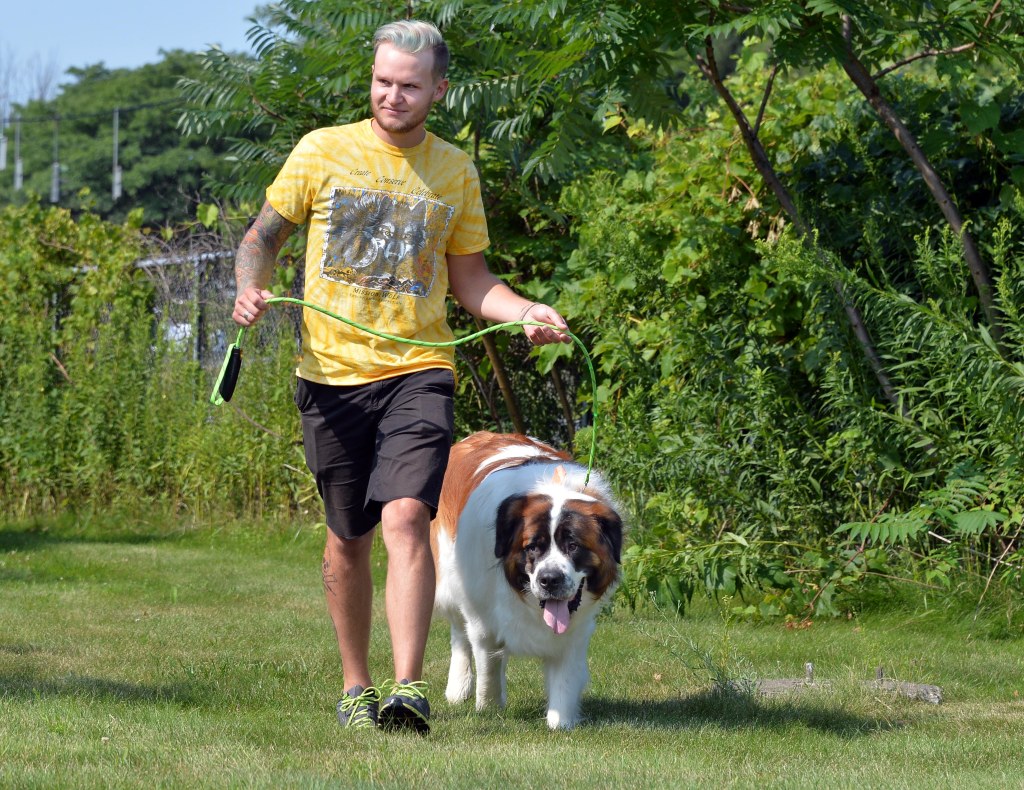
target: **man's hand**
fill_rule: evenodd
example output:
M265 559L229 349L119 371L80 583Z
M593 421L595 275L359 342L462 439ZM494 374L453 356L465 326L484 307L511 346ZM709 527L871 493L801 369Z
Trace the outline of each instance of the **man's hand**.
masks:
M551 307L539 303L535 303L524 310L521 320L540 322L552 326L524 326L524 331L527 337L533 344L538 346L556 342L567 343L573 342L571 337L553 328L568 330L567 325L563 317Z
M252 327L269 307L266 300L275 296L271 291L254 287L248 287L236 297L232 319L242 327Z

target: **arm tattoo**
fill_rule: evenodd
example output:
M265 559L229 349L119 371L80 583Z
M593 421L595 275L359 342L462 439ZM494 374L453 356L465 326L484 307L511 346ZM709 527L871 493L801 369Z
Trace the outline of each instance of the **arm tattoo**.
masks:
M283 245L296 226L283 217L265 202L258 216L246 233L238 249L235 266L236 282L239 293L249 286L264 288L270 281L278 254Z

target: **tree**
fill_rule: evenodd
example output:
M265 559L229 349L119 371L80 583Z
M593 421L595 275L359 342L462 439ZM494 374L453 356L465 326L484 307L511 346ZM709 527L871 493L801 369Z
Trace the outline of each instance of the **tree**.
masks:
M858 28L850 14L842 14L840 18L844 48L841 64L848 75L911 158L953 232L961 239L965 258L990 331L997 340L1003 336L999 313L995 305L991 273L954 199L914 135L884 94L878 79L920 58L953 56L970 51L1024 64L1019 47L1012 39L1024 32L1024 14L1015 9L1001 10L1002 0L997 0L993 5L978 3L961 4L954 13L951 8L923 8L911 19L892 13L886 19L887 46L879 47L879 36ZM876 78L862 59L875 55L890 59L920 35L925 45L922 49L887 67Z
M190 107L180 125L185 132L226 140L236 165L229 178L213 184L221 196L236 201L258 201L300 136L316 127L350 122L367 117L368 82L372 58L371 37L376 28L411 11L407 3L387 2L371 10L353 0L286 0L269 8L250 36L257 58L238 58L214 49L205 54L203 75L180 82ZM484 197L490 216L493 245L488 254L494 269L540 301L551 286L534 275L537 268L553 270L552 251L564 246L564 233L539 239L533 231L559 221L552 209L556 192L540 182L531 187L522 181L523 168L508 170L508 156L524 156L521 145L514 152L500 138L485 137L484 124L494 116L478 113L468 123L459 106L465 102L455 97L433 111L430 129L472 152L483 175ZM545 409L533 398L532 416L521 414L529 405L516 401L514 379L529 376L532 366L507 362L509 352L526 357L530 352L510 337L485 337L486 355L474 356L472 349L462 353L479 397L500 423L525 432L528 427L548 435L571 434L575 416L564 416L566 399L558 394L562 381L552 380L549 397L560 405ZM450 73L453 86L475 77L478 40L467 39L461 26L453 24L445 33L455 55ZM430 4L414 4L416 15L443 21L443 9ZM456 325L474 326L467 316L455 315ZM492 378L501 383L496 393L487 382ZM536 382L520 386L536 393ZM504 415L500 415L495 402L504 402ZM549 359L547 369L554 369L557 360ZM518 49L504 53L512 58Z
M837 61L912 160L946 220L963 245L964 253L988 329L997 338L1002 334L998 313L993 302L992 276L953 197L907 123L885 96L879 80L925 58L950 58L949 71L975 69L982 64L1020 68L1024 61L1019 35L1024 31L1024 9L996 0L992 2L896 3L846 3L818 2L777 7L708 3L690 28L695 36L702 36L708 53L714 36L730 34L754 35L771 43L774 64L765 91L760 112L764 111L777 70ZM724 91L711 56L702 57L705 73ZM730 105L731 112L737 117L737 107Z
M21 126L21 154L24 164L24 189L19 193L14 190L11 168L0 178L0 203L24 203L30 193L45 197L50 195L53 161L60 162L60 204L78 210L89 210L114 221L123 221L131 209L142 208L147 226L188 222L204 192L203 177L229 171L223 156L225 147L218 139L205 143L199 138L182 136L174 124L183 104L175 85L182 76L199 72L199 57L193 54L178 51L165 53L161 61L135 69L107 69L101 64L68 70L74 82L63 86L59 96L51 101L32 101L16 106ZM123 193L116 201L112 192L115 111L118 119L118 161L123 173Z

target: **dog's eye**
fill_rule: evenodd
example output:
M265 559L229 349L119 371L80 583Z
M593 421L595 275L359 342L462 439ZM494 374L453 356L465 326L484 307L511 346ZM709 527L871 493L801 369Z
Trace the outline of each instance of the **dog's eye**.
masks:
M572 553L576 552L579 547L576 542L570 541L566 547L567 552Z

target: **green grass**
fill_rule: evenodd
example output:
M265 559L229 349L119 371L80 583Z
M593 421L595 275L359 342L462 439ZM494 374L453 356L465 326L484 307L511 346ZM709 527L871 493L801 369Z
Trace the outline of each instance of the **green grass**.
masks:
M1024 651L1020 640L995 640L974 620L923 609L879 612L801 629L730 622L708 605L682 619L618 608L602 617L591 651L592 685L584 700L585 725L569 733L547 731L540 668L527 658L512 660L508 708L476 714L470 705L451 707L443 699L448 653L446 623L433 625L426 672L435 713L430 737L339 730L333 708L341 690L337 654L320 590L320 530L279 525L192 527L174 521L94 517L0 527L0 787L341 787L792 787L1020 787L1024 773ZM805 661L815 662L817 678L831 680L829 689L772 699L714 693L712 677L801 677ZM864 689L879 663L897 678L942 686L946 701L938 707ZM377 678L390 676L386 630L378 610L373 635Z

